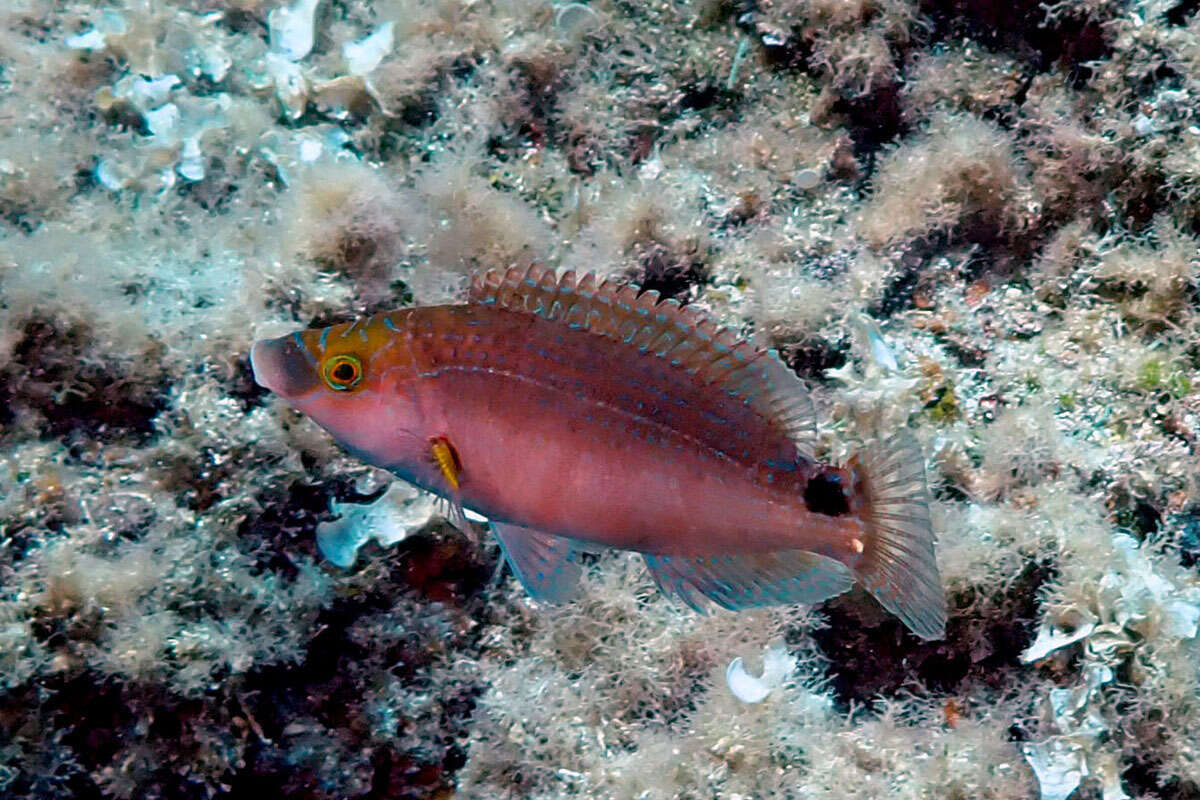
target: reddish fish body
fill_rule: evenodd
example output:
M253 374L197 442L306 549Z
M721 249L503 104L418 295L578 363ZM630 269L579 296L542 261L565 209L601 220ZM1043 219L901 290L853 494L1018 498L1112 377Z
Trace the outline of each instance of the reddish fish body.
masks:
M438 419L427 421L426 439L441 434L454 443L462 463L462 503L485 516L604 545L650 553L712 555L777 550L782 545L823 552L851 546L846 523L810 513L804 502L802 486L819 468L797 454L792 440L735 398L696 382L661 358L618 344L597 348L590 334L487 305L416 309L398 321L419 330L433 330L431 338L416 337L414 352L429 404L438 409Z
M537 598L564 599L578 574L577 551L598 545L641 551L661 588L696 606L698 594L732 608L776 602L811 602L848 589L855 576L922 637L940 635L944 614L924 496L923 467L914 465L908 440L881 449L874 459L876 477L862 465L838 468L813 461L803 440L812 417L803 388L774 354L735 339L693 312L612 286L536 270L481 275L467 304L411 309L256 344L252 356L257 379L324 427L357 455L491 519L515 572ZM899 584L905 569L916 569L917 594Z

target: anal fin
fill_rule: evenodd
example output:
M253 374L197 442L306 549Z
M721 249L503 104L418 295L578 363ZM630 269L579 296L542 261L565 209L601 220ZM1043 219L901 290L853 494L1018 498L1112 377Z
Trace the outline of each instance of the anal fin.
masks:
M491 525L500 542L505 558L532 598L536 600L555 603L567 601L576 593L582 571L579 561L579 549L571 539L507 523L492 521Z
M808 551L786 550L773 552L731 556L714 556L644 555L647 565L659 589L669 596L676 597L697 611L705 611L699 597L705 597L724 608L734 610L759 606L791 604L814 604L849 590L855 581L851 571L838 561Z

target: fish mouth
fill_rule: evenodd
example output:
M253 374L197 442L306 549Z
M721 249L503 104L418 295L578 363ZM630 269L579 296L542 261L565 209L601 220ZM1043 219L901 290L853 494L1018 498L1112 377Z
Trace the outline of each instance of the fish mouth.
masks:
M313 360L296 334L278 338L257 341L251 348L250 361L255 380L261 386L286 399L299 397L317 388L318 380Z

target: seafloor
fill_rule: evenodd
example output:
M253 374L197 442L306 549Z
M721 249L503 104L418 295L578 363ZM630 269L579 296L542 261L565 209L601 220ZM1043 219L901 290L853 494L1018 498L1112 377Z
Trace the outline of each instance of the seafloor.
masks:
M1200 3L1195 0L750 0L549 2L545 0L113 0L5 0L0 15L0 790L3 798L946 798L1200 798L1200 490L1197 449L1200 374ZM820 606L698 616L659 597L636 557L609 554L590 566L579 602L537 607L497 564L498 548L439 523L428 503L339 451L326 434L255 387L246 359L252 339L406 304L455 299L473 269L535 262L598 272L696 304L735 328L765 337L814 388L827 458L840 459L881 433L907 426L925 444L950 620L945 641L922 643L857 592ZM766 700L747 705L732 694L724 670L738 656L754 674L768 653L773 675Z

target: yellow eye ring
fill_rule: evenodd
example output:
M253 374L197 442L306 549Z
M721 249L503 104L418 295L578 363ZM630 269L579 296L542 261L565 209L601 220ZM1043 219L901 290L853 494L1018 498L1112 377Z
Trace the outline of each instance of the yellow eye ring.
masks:
M355 387L361 380L363 376L363 369L361 361L355 356L347 354L342 354L331 357L325 361L322 372L325 383L330 388L337 391L348 391Z

